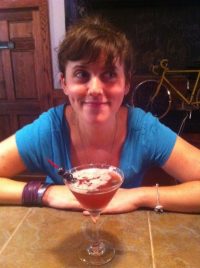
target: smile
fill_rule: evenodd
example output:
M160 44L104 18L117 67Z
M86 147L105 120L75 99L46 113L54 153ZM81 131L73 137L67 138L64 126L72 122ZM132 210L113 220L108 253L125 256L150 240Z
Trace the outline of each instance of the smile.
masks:
M82 101L82 104L98 106L103 105L107 105L111 103L109 101L105 101L91 100L84 100L86 101Z

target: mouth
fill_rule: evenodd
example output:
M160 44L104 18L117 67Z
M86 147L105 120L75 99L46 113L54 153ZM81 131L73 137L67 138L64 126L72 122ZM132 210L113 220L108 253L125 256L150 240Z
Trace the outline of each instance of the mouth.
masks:
M83 100L81 103L84 105L99 106L104 105L108 105L111 103L109 101L105 100L106 101L102 100L104 101L100 100Z

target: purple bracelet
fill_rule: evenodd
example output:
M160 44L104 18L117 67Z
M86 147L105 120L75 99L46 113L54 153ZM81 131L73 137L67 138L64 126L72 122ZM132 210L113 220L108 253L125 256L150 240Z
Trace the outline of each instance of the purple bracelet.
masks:
M52 185L54 184L51 183L46 183L42 184L38 190L37 195L37 203L39 206L43 206L43 197L48 188Z
M34 206L38 205L38 191L42 184L43 184L42 181L29 181L25 186L22 193L22 204L26 206Z

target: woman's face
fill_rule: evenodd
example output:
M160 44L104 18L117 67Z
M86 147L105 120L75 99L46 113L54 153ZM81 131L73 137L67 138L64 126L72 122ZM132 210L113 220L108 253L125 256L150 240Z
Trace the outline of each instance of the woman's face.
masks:
M89 123L103 123L107 121L112 120L115 116L120 107L124 97L124 95L128 93L129 85L126 84L124 70L124 66L118 60L110 67L105 66L105 61L103 57L101 57L95 62L87 63L81 60L79 61L68 61L65 72L65 77L62 77L61 82L64 92L68 97L71 105L78 118L85 121Z

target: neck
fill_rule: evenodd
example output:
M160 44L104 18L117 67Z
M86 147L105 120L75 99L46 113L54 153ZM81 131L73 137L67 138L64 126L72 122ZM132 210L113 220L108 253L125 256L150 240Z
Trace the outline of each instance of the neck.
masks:
M112 123L108 124L102 124L98 126L93 127L90 123L89 125L84 124L80 125L80 123L77 119L77 129L79 133L80 140L79 140L82 152L84 153L87 163L96 162L101 163L111 163L112 156L116 138L117 132L117 118L114 119Z
M126 131L123 131L127 123L126 119L127 117L127 110L120 110L120 112L108 122L104 122L103 124L91 124L81 120L81 118L77 118L72 109L71 108L66 111L66 117L70 124L72 151L71 160L74 166L87 163L107 163L112 164L117 166L119 163L119 157L121 146L124 140L126 135Z
M117 121L118 123L117 117L114 117L113 119L108 122L107 122L100 124L88 124L84 122L82 122L77 119L77 128L80 136L82 136L82 138L87 145L101 146L108 145L112 142L113 137L116 133L117 129Z

